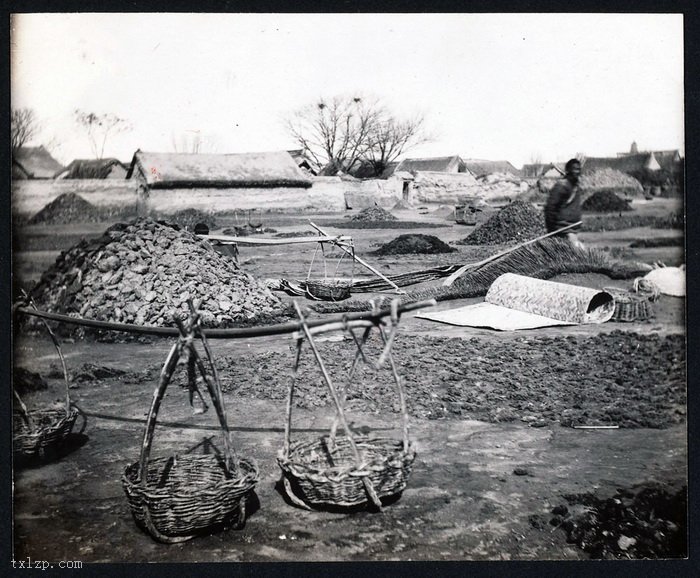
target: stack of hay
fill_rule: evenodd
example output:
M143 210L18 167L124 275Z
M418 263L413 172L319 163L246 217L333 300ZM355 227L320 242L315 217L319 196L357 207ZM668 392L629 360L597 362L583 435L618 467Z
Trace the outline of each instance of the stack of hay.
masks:
M128 224L118 224L111 227L101 237L82 241L67 251L61 253L52 267L47 270L32 291L32 296L40 309L72 316L106 321L155 326L171 326L171 313L176 310L187 311L188 298L199 301L203 324L207 327L230 327L259 316L273 314L280 304L279 299L250 275L241 271L234 261L217 253L209 243L175 226L149 219L138 219Z
M457 243L465 245L490 245L526 241L546 233L543 214L528 202L520 200L514 200L473 231L465 238Z
M29 220L29 224L64 224L78 222L99 222L101 219L100 211L92 204L76 193L71 192L62 194L44 207Z
M604 189L596 192L585 200L582 204L582 210L592 212L608 212L631 211L630 200L621 198L612 191L608 189Z
M352 217L351 221L394 221L398 220L396 216L385 210L379 207L368 207Z
M372 254L380 256L387 255L412 254L436 254L456 252L457 250L434 236L421 234L404 234L383 245Z

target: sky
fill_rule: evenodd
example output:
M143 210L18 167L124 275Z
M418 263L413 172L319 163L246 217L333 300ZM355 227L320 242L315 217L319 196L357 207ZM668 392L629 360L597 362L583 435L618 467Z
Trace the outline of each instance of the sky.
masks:
M564 161L580 153L590 156L609 156L629 150L633 140L644 150L684 149L683 18L680 14L109 14L13 14L11 29L11 100L13 108L32 108L42 127L33 145L46 144L61 163L94 156L86 134L74 120L74 110L115 114L129 121L130 130L108 137L103 155L129 162L136 149L154 152L175 152L175 143L198 134L205 152L234 153L298 149L283 123L290 112L325 97L354 94L381 99L398 118L423 114L434 140L407 152L404 157L454 156L509 161L519 168L523 163Z

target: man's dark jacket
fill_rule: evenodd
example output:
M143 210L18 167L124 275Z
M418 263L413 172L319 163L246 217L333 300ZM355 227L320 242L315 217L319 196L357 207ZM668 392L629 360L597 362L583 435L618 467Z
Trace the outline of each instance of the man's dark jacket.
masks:
M550 191L545 207L545 221L547 232L551 232L580 221L582 216L580 187L574 185L567 179L562 179Z

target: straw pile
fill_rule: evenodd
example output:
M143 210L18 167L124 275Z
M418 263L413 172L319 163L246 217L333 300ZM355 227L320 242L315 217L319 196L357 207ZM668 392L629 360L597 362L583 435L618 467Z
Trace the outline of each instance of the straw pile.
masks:
M604 168L599 170L588 172L584 171L580 179L580 186L583 191L593 191L601 189L612 189L619 194L640 195L643 191L643 187L639 181L631 176L618 170L610 168Z
M145 219L139 219L128 224L119 223L109 228L101 237L82 241L59 255L54 265L47 270L32 291L32 296L40 309L53 312L105 321L157 326L172 326L171 313L177 310L186 311L188 297L199 302L205 327L229 327L262 315L271 315L280 301L262 284L239 269L234 261L217 253L209 243L166 223Z
M549 279L561 273L601 273L613 279L630 279L647 274L651 268L645 264L612 261L606 253L593 249L577 249L565 239L549 237L527 246L518 248L502 257L473 270L468 270L449 287L443 286L431 287L410 292L400 297L402 304L428 299L440 301L481 296L485 295L494 280L504 273L509 272L541 279ZM313 310L323 313L350 311L362 311L371 309L371 302L359 300L349 300L342 303L320 303L312 305ZM383 297L380 305L387 308L394 296Z
M393 221L398 220L397 217L384 209L375 206L364 209L350 219L353 221Z
M546 233L543 214L530 203L520 200L514 200L463 239L457 244L470 245L487 245L526 241Z
M608 212L631 211L630 200L621 198L610 189L603 189L594 193L582 203L582 210L590 212Z
M29 224L62 224L78 222L98 222L102 219L100 212L96 207L79 195L73 192L69 192L60 195L44 207L29 220Z
M457 250L442 241L435 236L422 234L404 234L383 245L378 249L371 253L379 256L409 254L436 254L456 252Z

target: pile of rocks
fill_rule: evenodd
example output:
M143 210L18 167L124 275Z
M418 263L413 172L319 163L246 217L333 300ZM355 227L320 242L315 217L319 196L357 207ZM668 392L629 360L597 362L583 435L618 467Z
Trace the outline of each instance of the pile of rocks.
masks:
M68 192L60 195L45 206L29 220L29 224L62 224L78 222L99 222L102 216L100 210L75 192Z
M514 200L480 226L458 243L465 245L489 245L513 242L520 242L529 240L546 233L543 214L531 204L522 200Z
M610 212L631 211L630 200L621 198L611 190L604 189L594 193L581 204L584 211L597 212Z
M120 223L111 227L99 238L85 240L59 255L54 265L45 272L31 294L40 309L73 316L107 321L156 326L171 326L173 311L187 311L189 297L199 303L204 327L230 327L257 317L272 315L280 304L279 299L250 275L240 270L233 260L217 253L208 242L165 222L142 218L127 224Z
M383 245L372 253L377 256L408 254L436 254L456 252L456 249L445 243L435 236L422 234L404 234Z
M379 207L368 207L352 217L351 221L393 221L398 220L396 216L385 210Z

